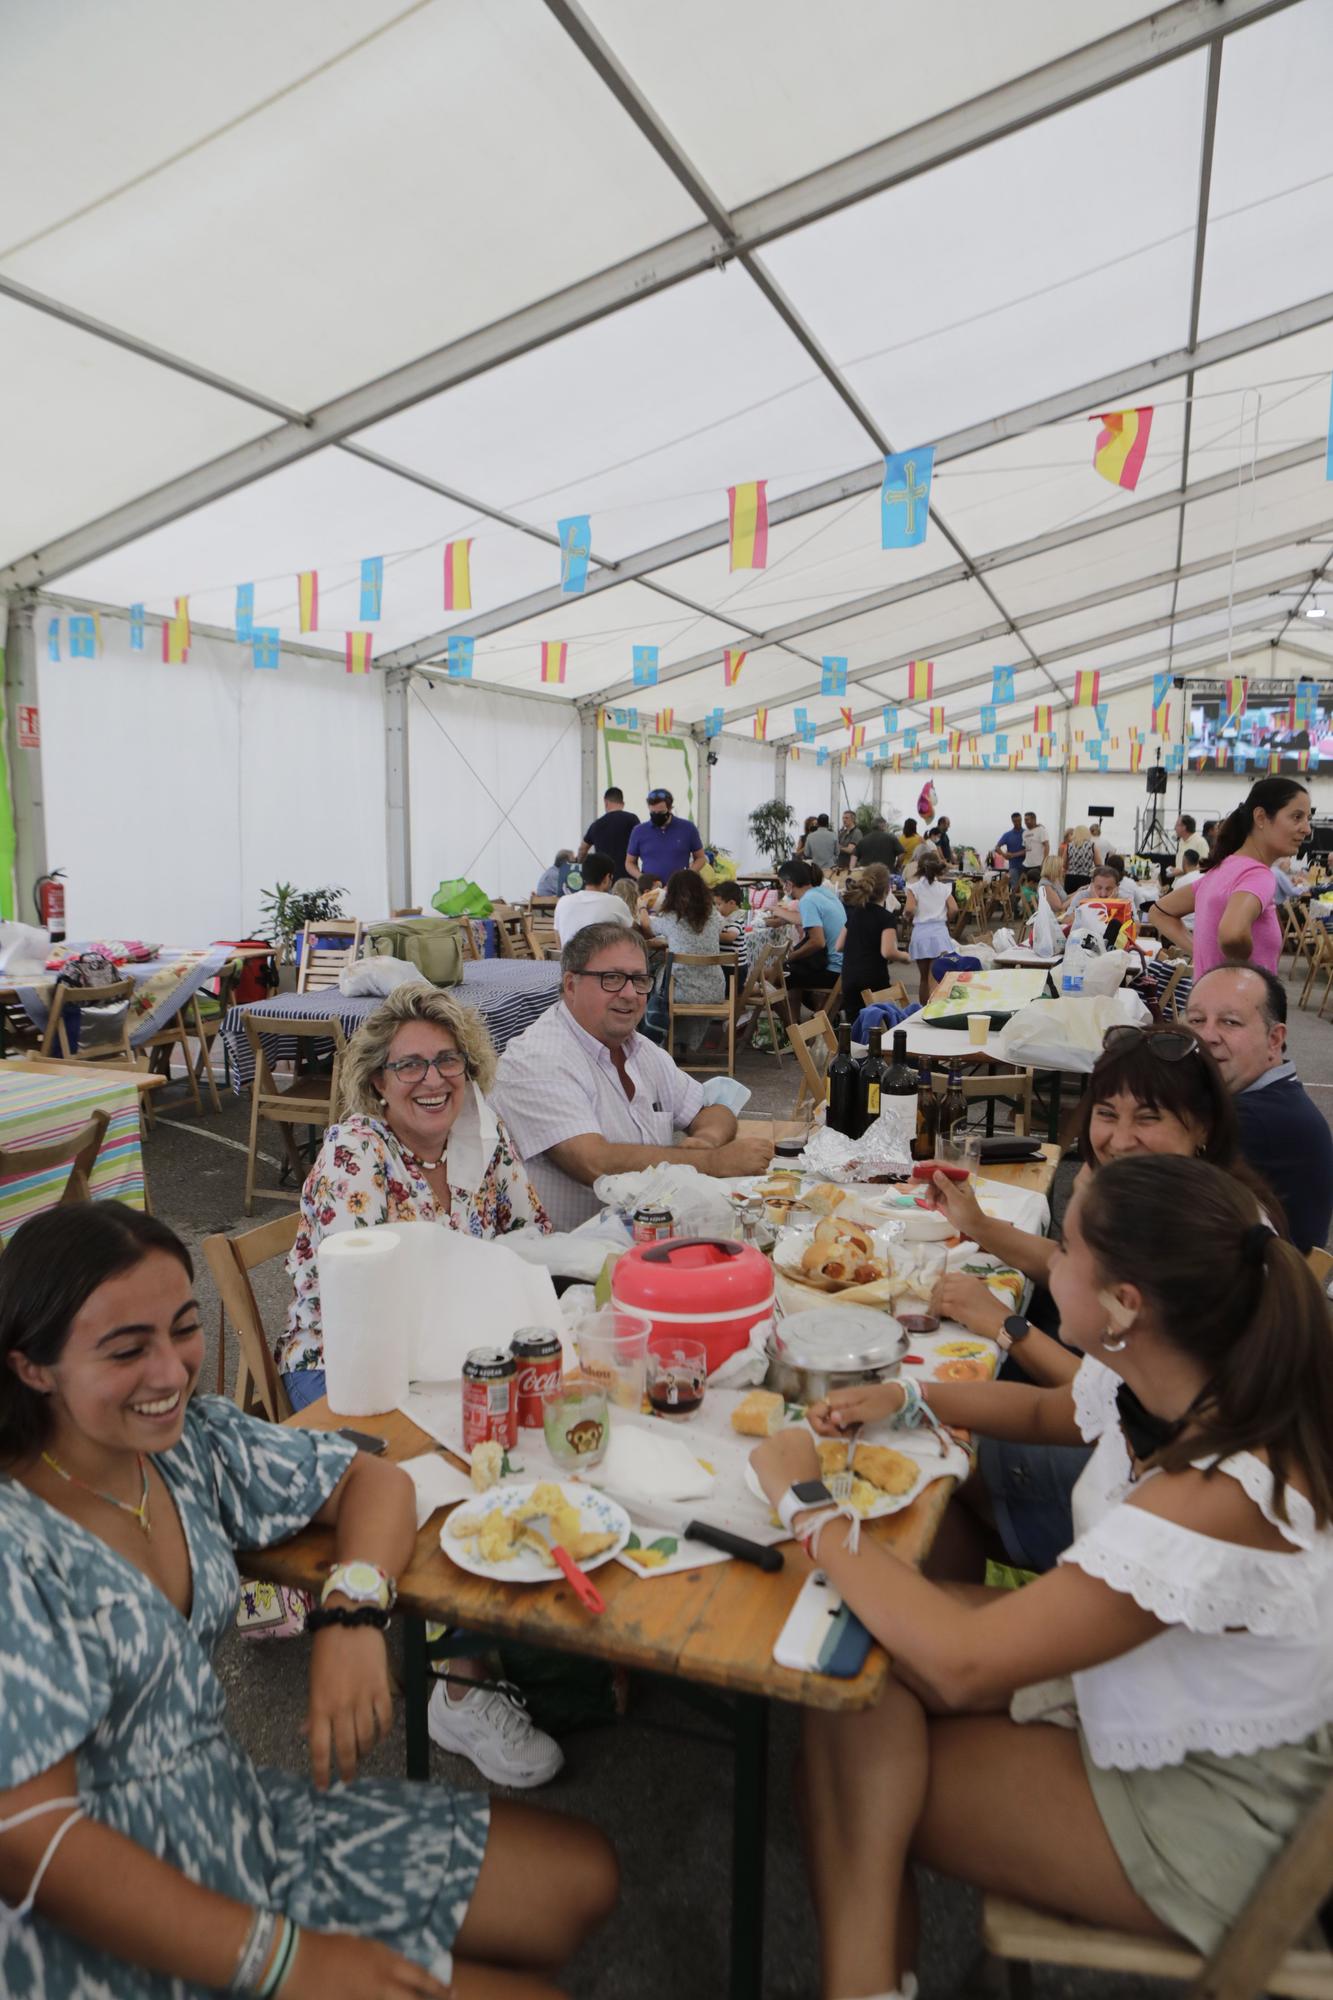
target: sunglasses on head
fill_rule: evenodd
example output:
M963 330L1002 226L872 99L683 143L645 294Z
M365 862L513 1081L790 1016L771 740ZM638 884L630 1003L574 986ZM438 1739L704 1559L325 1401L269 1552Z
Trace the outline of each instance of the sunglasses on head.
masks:
M1151 1052L1158 1060L1174 1063L1199 1050L1200 1045L1197 1037L1190 1030L1183 1028L1172 1028L1156 1031L1131 1024L1120 1024L1108 1029L1103 1041L1103 1054L1126 1048L1138 1041L1145 1042Z

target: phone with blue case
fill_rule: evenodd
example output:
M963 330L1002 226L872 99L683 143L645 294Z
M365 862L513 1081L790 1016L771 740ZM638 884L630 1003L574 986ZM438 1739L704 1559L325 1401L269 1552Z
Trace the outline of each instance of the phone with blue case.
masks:
M816 1568L806 1580L775 1643L773 1657L779 1665L801 1672L815 1672L841 1678L855 1677L864 1665L871 1643L871 1634L845 1603L823 1572Z

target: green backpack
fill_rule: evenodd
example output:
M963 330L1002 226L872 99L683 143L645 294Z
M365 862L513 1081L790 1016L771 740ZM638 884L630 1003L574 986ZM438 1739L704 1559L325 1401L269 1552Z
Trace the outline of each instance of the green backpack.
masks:
M491 900L476 884L464 878L453 878L441 882L431 901L432 908L447 917L487 918L492 914L493 906Z
M395 919L367 930L367 949L370 954L388 956L409 962L434 986L443 988L458 984L462 981L464 960L459 923L438 918Z

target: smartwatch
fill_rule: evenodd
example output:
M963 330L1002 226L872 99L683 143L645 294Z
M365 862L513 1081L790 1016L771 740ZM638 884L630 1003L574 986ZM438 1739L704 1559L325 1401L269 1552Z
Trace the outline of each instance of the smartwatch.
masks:
M321 1592L320 1601L322 1607L335 1592L344 1596L357 1606L373 1606L386 1613L392 1610L397 1598L397 1589L394 1581L375 1565L367 1561L336 1562L330 1570Z
M795 1533L794 1516L816 1507L835 1505L831 1492L822 1479L817 1478L793 1483L778 1501L777 1512L782 1525L790 1535Z
M1027 1338L1032 1329L1030 1323L1021 1315L1016 1314L1006 1317L1001 1330L997 1337L997 1343L1003 1351L1008 1352Z

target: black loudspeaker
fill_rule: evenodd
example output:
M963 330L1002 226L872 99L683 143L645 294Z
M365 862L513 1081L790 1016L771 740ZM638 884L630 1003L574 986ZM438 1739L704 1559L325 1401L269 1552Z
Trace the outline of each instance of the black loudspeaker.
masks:
M1165 767L1158 765L1151 768L1146 775L1146 791L1149 796L1161 796L1167 792L1168 775Z

